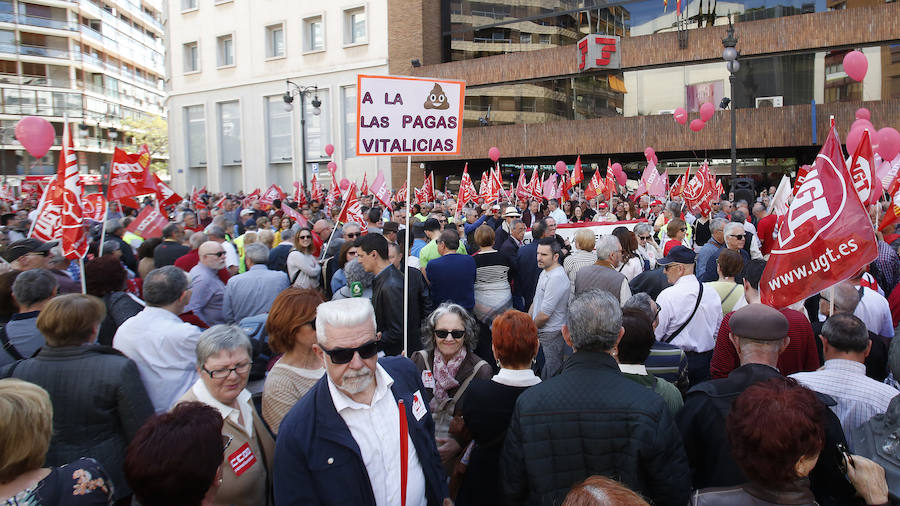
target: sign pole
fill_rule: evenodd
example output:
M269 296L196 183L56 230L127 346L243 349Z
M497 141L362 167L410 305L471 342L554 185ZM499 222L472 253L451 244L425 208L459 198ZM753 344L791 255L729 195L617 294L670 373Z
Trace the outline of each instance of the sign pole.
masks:
M403 329L403 356L408 356L408 322L409 300L409 277L407 271L403 273L404 281L404 297L403 304L404 308ZM411 232L409 220L410 216L409 196L411 195L411 155L407 155L407 172L406 176L407 186L407 210L405 219L406 235L406 241L408 246ZM408 250L404 246L404 250L408 256Z
M106 230L106 223L108 215L109 207L109 202L106 202L103 216L101 232L99 251L98 256L103 257L103 248L105 240Z
M86 279L84 268L84 260L83 256L79 257L80 281L81 279L82 294L86 294L86 282L85 277Z

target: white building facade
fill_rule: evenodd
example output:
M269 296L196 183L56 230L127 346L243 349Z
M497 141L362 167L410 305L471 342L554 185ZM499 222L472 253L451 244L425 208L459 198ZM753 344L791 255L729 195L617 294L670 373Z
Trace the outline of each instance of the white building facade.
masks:
M205 184L210 191L247 192L276 183L291 194L293 181L306 181L317 171L320 179L328 180L327 162L336 162L338 177L360 182L365 172L370 182L379 169L390 179L389 157L356 157L356 82L358 74L386 74L388 54L387 31L387 0L336 0L324 3L292 0L168 0L166 17L170 168L174 188L180 193ZM284 98L286 90L294 99L288 112ZM325 155L326 144L334 145L333 157ZM305 89L303 112L298 87ZM316 112L312 103L316 101L322 103ZM305 120L305 146L301 122Z

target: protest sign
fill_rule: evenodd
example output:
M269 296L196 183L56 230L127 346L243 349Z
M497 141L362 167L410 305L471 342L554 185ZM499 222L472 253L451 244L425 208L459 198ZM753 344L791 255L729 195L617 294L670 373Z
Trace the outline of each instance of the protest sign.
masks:
M460 149L465 82L458 81L392 76L359 75L357 85L357 155L383 155L460 154Z
M583 222L558 225L556 232L560 237L573 243L575 234L580 230L585 228L594 232L597 239L602 235L610 235L615 228L623 226L632 231L635 225L642 222L646 223L647 219L640 219L638 220L632 220L612 222ZM530 243L532 240L531 230L527 229L522 243Z

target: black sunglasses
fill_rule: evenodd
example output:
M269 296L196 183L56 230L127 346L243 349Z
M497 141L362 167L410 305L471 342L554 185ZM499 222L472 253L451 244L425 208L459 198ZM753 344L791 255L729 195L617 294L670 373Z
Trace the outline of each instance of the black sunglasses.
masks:
M225 255L226 253L225 251L222 251L218 252L205 254L209 256L214 256L221 257Z
M638 235L639 239L644 240L649 240L650 238L650 236L639 236Z
M742 240L745 238L745 237L746 236L742 234L740 235L731 235L729 236L737 239Z
M378 350L378 340L373 340L355 348L338 348L328 349L321 347L324 352L328 354L333 364L345 364L350 362L358 351L361 359L366 359L370 358L376 354Z
M298 237L300 238L298 239L311 239L311 235L302 235Z
M355 238L361 235L360 234L360 233L349 233L345 235L349 238Z
M451 335L454 340L458 340L463 338L465 334L465 330L449 330L435 329L434 332L435 336L440 339L445 339Z

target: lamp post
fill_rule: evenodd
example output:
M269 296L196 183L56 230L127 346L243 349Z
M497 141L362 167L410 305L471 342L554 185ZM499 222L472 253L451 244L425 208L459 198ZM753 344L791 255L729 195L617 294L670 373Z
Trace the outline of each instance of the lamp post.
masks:
M305 189L307 187L306 150L307 146L305 122L305 97L308 93L313 95L313 99L311 103L313 107L312 114L318 116L321 112L321 102L317 95L317 86L301 86L287 79L287 90L282 97L285 104L285 109L288 113L293 110L293 101L296 94L300 99L301 137L302 180Z
M740 62L738 61L739 53L736 49L738 40L735 35L730 13L728 16L729 23L726 35L722 42L724 48L723 53L723 58L726 63L726 67L730 74L729 78L732 96L731 99L731 177L733 182L737 175L736 145L735 89L736 75L740 68Z

